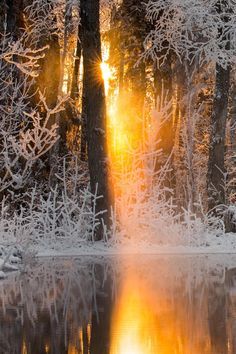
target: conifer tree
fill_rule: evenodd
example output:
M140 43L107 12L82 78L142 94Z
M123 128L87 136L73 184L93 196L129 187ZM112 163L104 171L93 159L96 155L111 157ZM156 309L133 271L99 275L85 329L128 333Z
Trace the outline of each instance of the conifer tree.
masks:
M102 61L100 27L100 0L81 0L81 15L82 37L82 44L84 72L84 101L86 116L87 137L88 147L88 159L90 178L91 192L100 196L96 204L96 213L98 218L99 224L96 231L96 240L102 239L103 234L103 228L102 221L109 229L109 219L110 201L108 181L108 166L106 141L107 137L106 128L106 108L104 84L100 65Z

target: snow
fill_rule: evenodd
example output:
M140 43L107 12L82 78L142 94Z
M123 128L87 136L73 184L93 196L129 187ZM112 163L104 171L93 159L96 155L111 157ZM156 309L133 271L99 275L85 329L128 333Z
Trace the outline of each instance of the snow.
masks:
M215 62L225 68L230 64L235 62L235 46L228 47L228 37L235 38L236 30L235 22L236 16L235 5L229 5L224 10L227 15L227 21L225 20L226 16L222 16L222 14L215 10L216 0L194 0L148 0L146 7L148 20L153 24L152 28L145 41L145 49L144 58L150 57L157 60L161 64L165 61L170 51L172 51L177 55L179 59L183 58L193 63L196 57L200 63L209 62ZM219 37L219 28L222 28L222 35ZM202 35L195 35L200 33Z
M164 245L149 243L144 241L133 244L132 241L113 244L100 241L93 244L88 244L78 247L70 247L63 249L46 249L38 247L33 250L36 252L37 257L58 257L81 256L101 256L142 254L143 255L183 255L216 254L236 254L236 235L232 233L209 238L205 244L199 246L183 245Z
M6 259L0 258L0 280L6 278L6 273L12 271L18 271L19 269L18 264L17 266L16 263L20 263L20 259L18 257L14 256L9 256L11 257L4 258ZM15 264L13 264L14 262Z
M90 242L95 240L95 228L99 218L94 212L97 199L101 196L91 194L89 188L80 191L77 173L70 181L66 175L64 163L61 181L65 190L52 189L45 198L35 189L31 192L27 192L30 200L26 208L13 212L10 205L3 199L0 208L0 279L5 278L7 272L19 270L23 260L14 253L16 248L24 258L33 255L40 257L52 257L128 255L220 254L236 254L236 234L225 234L221 219L215 220L204 213L197 217L190 210L185 210L179 215L171 200L165 201L162 180L169 167L168 160L160 174L160 181L156 181L156 160L160 153L156 139L161 124L169 119L171 102L160 102L160 111L153 110L151 123L144 145L148 147L144 157L137 149L134 165L147 167L143 174L136 169L127 176L123 175L118 177L123 189L130 191L116 202L122 221L122 228L116 219L118 215L113 215L113 228L110 240L106 233L103 240L99 242ZM27 182L33 163L49 150L57 141L57 126L53 125L48 129L50 118L62 110L67 97L61 98L55 108L49 110L44 95L40 93L40 101L47 115L42 120L41 111L36 110L29 112L27 105L27 81L20 83L23 87L21 96L19 85L14 79L14 70L5 70L9 66L17 66L24 74L34 77L37 73L37 60L43 58L46 47L35 50L24 48L21 39L8 45L0 55L0 59L4 64L1 71L2 88L1 93L2 102L6 102L5 97L12 97L11 105L5 107L0 134L3 142L3 148L0 152L0 160L3 166L3 177L0 181L0 186L2 191L12 187L19 189ZM215 62L224 67L235 62L236 46L227 50L227 43L222 43L225 33L229 33L232 38L236 38L236 12L234 7L229 14L227 24L221 15L213 11L216 1L190 0L148 0L147 5L147 17L154 25L145 42L146 49L144 59L148 57L164 62L170 50L175 52L178 57L191 61L197 57L200 64L206 62ZM27 7L27 15L31 22L35 24L37 11L46 15L37 20L54 26L54 13L48 10L48 3L35 1L33 6ZM192 171L194 133L192 129L191 136L189 131L183 132L189 139L183 141L187 148L187 168ZM187 117L189 124L193 126L201 117L199 112L190 112L191 120ZM14 118L18 116L26 120L26 130L18 131L18 124ZM12 60L16 55L26 59L19 63ZM194 106L195 99L191 101L192 94L189 90L189 105ZM218 27L223 27L223 34L219 39ZM104 129L94 128L97 133L103 135ZM145 192L143 187L144 181L139 175L145 175ZM134 206L127 203L131 200L135 200ZM103 0L103 4L110 3L110 0ZM196 32L200 32L203 36L195 36ZM229 207L229 211L235 211L235 207ZM20 160L24 160L25 164L21 167ZM236 220L236 211L231 220ZM73 171L79 170L76 164ZM10 114L7 109L12 106ZM19 165L16 173L15 167Z
M0 271L0 280L3 279L7 278L6 277L6 274L2 271Z
M139 254L153 255L168 254L236 254L236 235L232 233L226 235L222 221L202 214L199 218L188 210L184 210L182 215L176 214L175 207L171 202L163 199L161 189L155 189L149 198L139 194L140 188L134 188L130 191L134 194L136 203L127 207L126 199L118 206L123 208L122 224L117 220L117 216L113 215L113 226L110 236L104 234L104 240L94 243L94 225L97 219L93 212L93 205L89 201L92 195L87 188L83 193L82 199L78 199L76 192L74 196L69 196L66 190L61 196L57 189L52 190L47 200L38 201L34 210L35 191L32 192L31 211L30 215L16 214L11 219L7 214L2 203L3 212L0 221L0 244L1 248L0 259L0 271L14 271L20 268L21 258L25 259L29 256L46 257L68 257L75 256L96 255L101 256ZM99 198L95 194L93 204Z
M126 181L123 175L120 183L129 183L126 190L129 192L116 200L116 206L120 213L118 217L115 209L112 215L112 229L109 236L105 231L104 239L98 242L94 242L97 217L95 211L95 205L99 196L91 194L88 187L79 193L76 188L78 176L73 180L71 191L65 187L63 191L58 188L52 189L47 198L38 198L36 189L32 190L29 207L26 213L23 209L19 215L16 211L13 215L8 213L9 209L3 202L1 206L0 231L0 271L18 271L21 261L33 256L44 257L98 256L124 255L135 254L157 255L164 254L236 254L236 234L226 234L222 220L205 214L204 210L196 215L189 210L184 209L180 215L176 211L176 207L171 201L164 198L165 190L161 189L159 184L155 185L149 175L147 176L150 187L144 190L142 186L143 180L138 178L135 170ZM153 165L149 154L148 173L152 172ZM64 170L62 178L63 183L66 187L66 175ZM232 206L230 210L232 215L234 210Z

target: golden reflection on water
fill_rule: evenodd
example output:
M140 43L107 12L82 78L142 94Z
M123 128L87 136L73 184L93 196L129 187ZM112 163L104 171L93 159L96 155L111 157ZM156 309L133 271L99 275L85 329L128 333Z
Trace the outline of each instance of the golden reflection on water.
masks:
M175 298L174 289L170 287L170 293L165 295L162 289L168 284L161 284L154 288L146 280L136 276L135 270L126 274L116 305L113 311L111 333L111 345L110 354L195 354L212 353L209 333L206 319L203 312L199 314L188 310L187 299L178 295Z
M235 332L236 292L236 258L231 269L221 264L222 260L205 257L177 257L173 256L147 257L139 255L134 257L126 256L115 264L116 273L110 263L100 264L95 268L96 272L92 274L90 263L87 268L81 267L81 263L71 263L78 266L76 273L70 263L54 264L56 277L54 284L48 276L49 269L45 265L32 269L32 273L22 275L27 292L21 294L21 288L17 287L19 277L8 279L0 286L0 318L1 322L0 353L7 354L19 353L24 354L52 353L71 354L211 354L236 354ZM73 286L68 288L67 276L73 277ZM22 323L20 326L18 314L22 310ZM45 273L47 281L40 293L44 279ZM51 302L54 286L55 302ZM93 281L86 282L88 276L92 276ZM13 305L19 312L12 312ZM56 314L50 309L57 307ZM1 348L11 348L10 352ZM28 281L32 276L33 282ZM60 270L65 267L64 273ZM36 276L41 273L43 277Z
M76 332L76 337L72 339L74 340L69 342L67 354L90 354L90 350L91 334L91 324L89 323L84 330L81 326ZM86 337L87 343L85 343L84 338L84 334L86 333ZM86 347L86 351L85 349Z
M111 349L110 354L145 354L157 353L158 343L157 343L155 334L157 330L157 325L155 316L152 311L153 303L152 304L153 299L149 295L147 289L143 288L143 284L138 283L134 276L129 276L124 283L120 298L116 306L113 317Z
M24 338L23 340L21 353L24 354L28 354L27 349L26 343Z

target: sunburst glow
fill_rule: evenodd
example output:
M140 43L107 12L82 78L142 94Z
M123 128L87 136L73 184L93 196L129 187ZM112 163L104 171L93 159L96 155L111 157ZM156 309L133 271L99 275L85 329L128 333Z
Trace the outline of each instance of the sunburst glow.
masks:
M104 79L105 91L106 95L108 94L110 81L113 77L113 73L108 63L104 62L103 61L100 65L102 73L103 81Z
M127 204L132 198L131 194L136 193L137 185L141 185L140 179L143 179L140 173L141 170L140 161L137 161L137 156L139 156L143 138L143 130L142 119L137 113L137 107L139 103L139 96L131 93L125 86L122 90L117 90L116 73L115 68L109 65L109 56L105 53L110 53L106 47L104 50L105 55L100 67L105 86L107 113L107 142L110 165L110 171L111 183L116 203L116 208L119 220L127 230L126 217L127 213L123 213L123 208L120 204Z

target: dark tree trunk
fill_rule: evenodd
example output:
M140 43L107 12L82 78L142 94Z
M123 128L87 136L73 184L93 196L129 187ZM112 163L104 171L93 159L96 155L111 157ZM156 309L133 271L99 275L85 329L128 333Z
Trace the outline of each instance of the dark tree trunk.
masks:
M58 35L53 34L47 38L46 36L41 38L38 44L39 48L48 44L49 48L45 53L45 57L39 61L40 68L40 72L35 84L34 91L38 89L44 94L48 108L53 108L56 106L58 99L58 95L59 91L61 70L60 67L60 48L58 39ZM48 176L50 176L50 184L51 186L55 185L56 181L55 175L58 150L59 143L57 143L48 153L43 156L44 166L45 166L43 174L48 180ZM58 120L55 113L55 115L51 115L48 124L48 129ZM34 101L33 104L37 105L39 101L38 95L33 96ZM61 135L61 128L59 125L58 130L58 134ZM43 116L46 113L43 108L42 112Z
M85 79L84 77L83 84L83 88L82 105L81 124L80 146L80 157L81 161L86 161L87 159L87 130L86 126L87 118L86 101L85 92Z
M64 78L66 63L65 64L69 45L68 44L71 33L72 7L70 1L66 0L65 12L64 21L64 32L63 47L62 54L60 50L59 38L57 38L58 47L55 51L57 55L58 70L57 71L57 90L55 84L55 89L54 97L58 103L58 97L65 95L64 94L63 90L66 86L66 82L64 82ZM65 108L65 112L59 112L56 116L55 122L58 124L58 129L59 139L51 151L51 157L52 163L54 159L54 162L51 166L55 165L55 168L57 168L57 163L58 155L64 157L68 154L67 141L67 134L69 127L70 121L73 121L75 115L70 115L72 112L72 108L71 110L68 103ZM67 85L67 89L70 85L70 79L68 77ZM70 90L68 88L67 92Z
M83 345L83 353L86 354L90 354L89 347L88 329L87 326L84 326L82 331Z
M169 170L166 174L164 182L165 186L172 190L175 186L175 172L173 164L174 162L174 156L172 153L174 146L175 141L173 111L173 105L171 102L173 98L172 68L170 55L164 65L162 65L159 69L156 64L153 69L154 83L154 95L155 107L159 112L164 98L169 106L168 113L169 117L166 121L162 123L160 130L158 133L158 138L160 138L160 144L158 147L162 149L162 158L157 162L156 169L159 170L167 161L169 158ZM173 193L167 192L167 198L171 197Z
M58 54L60 61L60 69L58 79L59 77L58 91L57 96L63 96L63 87L67 85L64 81L64 77L66 65L66 60L67 54L69 50L69 41L72 29L71 27L72 17L72 8L70 0L66 0L65 13L64 20L65 18L64 29L64 36L63 51L61 56L60 53L60 47ZM67 113L66 115L64 111L57 114L56 122L59 126L58 131L60 138L54 147L55 151L55 157L57 160L58 154L64 158L68 153L67 142L67 133L69 128L70 120L73 121L74 117L72 116L67 117ZM68 77L67 86L67 92L69 92L70 80ZM66 108L66 114L68 111ZM59 37L58 42L59 44Z
M24 18L23 13L24 7L23 0L7 0L2 4L0 6L2 6L5 11L6 21L6 29L7 33L11 35L11 40L16 41L18 41L21 37L24 30ZM20 71L15 66L14 71L14 75L16 80L20 80L20 79L22 75ZM13 58L14 62L18 62L20 60L18 56L13 54ZM3 32L1 33L4 33L4 29Z
M83 84L82 103L81 123L80 136L80 157L81 161L86 161L87 159L87 129L86 125L87 119L87 111L86 104L87 106L85 90L86 84L86 78L84 74L83 76ZM80 57L82 51L81 42L79 43L78 41L77 46L77 51L80 50ZM82 30L80 26L79 31L79 40L81 41L82 34ZM81 13L83 11L82 7L81 9ZM82 13L81 16L82 18Z
M161 99L162 97L166 98L167 102L171 101L173 96L172 87L172 75L171 62L171 58L169 57L165 64L159 69L154 70L155 98L156 107L159 111L161 104ZM170 105L169 113L170 117L162 126L160 130L161 146L163 150L164 154L169 156L173 148L174 144L173 124L173 120L171 115L172 111L172 105Z
M5 18L7 11L6 1L4 0L2 0L0 8L0 34L3 33L4 33L4 26Z
M7 11L7 32L12 34L14 40L20 39L19 38L21 33L21 29L24 27L23 10L23 0L6 0L5 5L6 3Z
M162 97L166 99L168 103L172 100L173 95L172 84L172 77L171 60L170 56L167 62L159 69L154 67L154 74L155 96L155 105L158 111L161 107L161 101ZM161 146L163 150L164 154L169 156L173 148L174 144L173 124L173 120L171 115L172 111L172 105L170 105L169 113L170 117L162 126L160 130Z
M234 77L234 80L232 84L231 97L231 111L230 132L230 139L231 151L232 155L235 154L236 150L236 80ZM235 77L236 73L235 71L233 77L234 75Z
M46 101L49 108L52 108L56 106L58 98L58 93L60 81L60 48L57 35L53 35L49 38L42 39L39 45L41 46L45 45L49 45L49 49L47 50L44 58L40 60L40 69L41 67L40 73L37 79L37 85L41 92L45 92Z
M119 67L119 97L121 97L123 91L124 85L124 67L125 57L124 53L121 48L120 56Z
M102 286L99 290L96 295L96 305L97 309L94 312L92 316L91 331L91 339L90 354L109 354L110 350L111 335L112 315L113 302L112 289L112 281L109 272L104 279L104 269L102 265L95 265L96 279L103 280Z
M230 68L225 69L217 64L216 67L216 83L211 124L210 143L210 147L208 167L208 174L207 178L208 190L208 206L209 210L220 204L225 204L225 183L224 179L225 169L225 147L226 125L228 109L228 101L230 85Z
M216 354L220 354L227 353L227 308L226 291L224 283L214 283L213 287L211 286L209 290L208 309L208 318L211 346L212 353Z
M80 34L80 30L79 28L79 33L77 41L76 56L74 65L72 81L71 94L71 98L76 102L78 102L79 96L79 74L81 58L81 45Z
M210 210L220 204L225 204L226 200L225 181L225 150L226 130L226 126L228 111L228 106L230 86L230 73L231 69L229 65L226 69L216 63L216 75L215 92L213 106L211 125L208 171L207 177L208 197L208 209ZM216 11L220 14L231 12L230 6L227 0L219 0L216 4ZM222 45L226 50L230 50L230 39L227 34L222 39ZM224 15L224 20L226 24L228 20L227 15ZM222 27L219 30L219 37L222 36Z
M106 212L98 217L100 224L96 231L96 240L102 239L103 234L102 219L107 227L109 227L109 220L110 200L108 182L108 172L106 132L106 116L105 93L100 64L102 60L101 51L100 25L99 14L99 0L81 0L81 14L82 36L82 44L84 67L84 102L86 109L87 143L88 141L88 155L91 189L93 195L97 190L97 194L104 197L97 200L96 207L96 213Z

